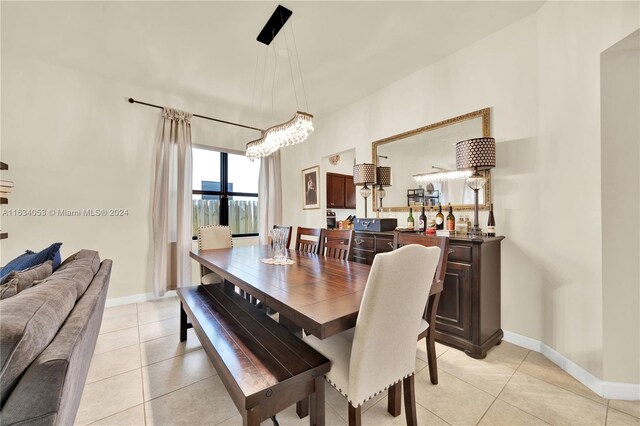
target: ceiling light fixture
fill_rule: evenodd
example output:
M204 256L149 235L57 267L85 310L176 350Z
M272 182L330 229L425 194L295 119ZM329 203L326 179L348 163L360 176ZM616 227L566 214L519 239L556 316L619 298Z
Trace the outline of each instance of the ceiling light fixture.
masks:
M261 132L261 137L246 144L246 156L253 159L269 156L282 147L294 145L304 141L314 129L312 119L312 114L298 110L290 121L275 125ZM278 6L258 36L256 40L268 46L292 15L292 11L278 4ZM293 42L305 103L307 104L305 92L295 38L292 27ZM290 54L288 54L292 82L298 108L298 96L293 75L293 67ZM285 31L286 52L290 52ZM256 62L256 76L258 66ZM265 68L267 59L265 55ZM275 68L274 70L274 81L275 79Z

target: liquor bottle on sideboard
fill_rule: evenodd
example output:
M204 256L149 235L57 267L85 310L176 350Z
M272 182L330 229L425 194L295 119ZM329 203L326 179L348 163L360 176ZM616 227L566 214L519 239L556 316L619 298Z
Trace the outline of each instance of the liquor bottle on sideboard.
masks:
M453 214L453 212L451 204L449 202L449 212L446 218L446 230L451 231L455 231L455 217Z
M416 228L415 227L414 219L412 213L412 208L410 208L409 215L407 221L407 228L412 229Z
M422 207L422 211L420 216L419 217L419 232L425 232L426 228L427 220L427 218L425 214L425 209L423 205Z
M487 233L488 237L494 237L496 236L495 229L495 220L493 210L493 204L491 204L489 213L487 229Z
M436 230L443 230L444 228L444 216L442 212L442 208L441 204L438 204L438 212L436 216Z

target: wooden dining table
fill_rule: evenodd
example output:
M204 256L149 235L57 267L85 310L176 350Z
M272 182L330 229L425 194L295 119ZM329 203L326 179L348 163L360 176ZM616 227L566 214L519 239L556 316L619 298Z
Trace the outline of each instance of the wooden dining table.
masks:
M190 255L193 259L220 276L225 280L279 313L281 321L303 329L321 340L346 330L355 326L360 305L370 270L370 266L343 260L329 258L315 254L288 250L288 258L295 263L288 265L275 265L263 263L262 259L271 257L272 251L270 246L251 246L245 247L191 251Z

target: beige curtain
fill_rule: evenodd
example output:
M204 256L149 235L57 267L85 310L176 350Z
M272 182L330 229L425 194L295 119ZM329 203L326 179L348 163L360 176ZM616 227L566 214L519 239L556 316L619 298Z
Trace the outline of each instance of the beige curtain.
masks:
M261 159L259 179L259 236L260 244L269 244L269 232L275 224L282 225L282 198L281 169L280 152L278 151L269 156Z
M191 266L189 256L192 242L191 217L192 177L192 149L190 121L192 114L164 107L155 144L155 163L152 213L154 258L153 279L153 291L155 296L163 296L167 290L191 285Z

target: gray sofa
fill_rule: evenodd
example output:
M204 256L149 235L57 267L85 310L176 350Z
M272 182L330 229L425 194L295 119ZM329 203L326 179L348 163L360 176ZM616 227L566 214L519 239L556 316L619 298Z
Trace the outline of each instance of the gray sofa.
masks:
M0 420L1 425L73 425L101 324L112 265L112 260L104 260L101 264L97 251L81 250L64 261L52 275L38 284L0 302L0 357L1 361L0 382L1 401Z

